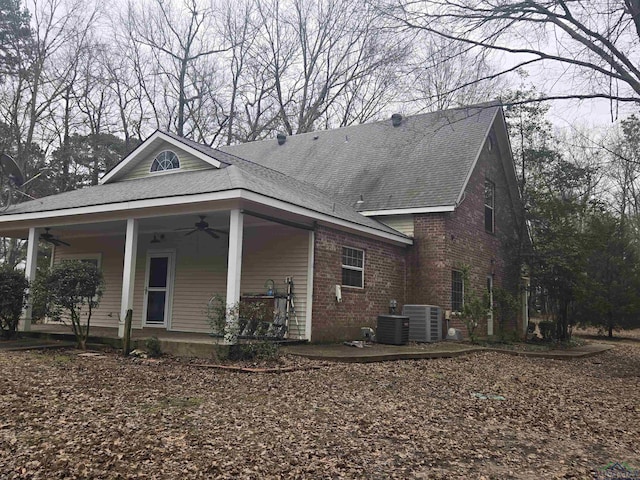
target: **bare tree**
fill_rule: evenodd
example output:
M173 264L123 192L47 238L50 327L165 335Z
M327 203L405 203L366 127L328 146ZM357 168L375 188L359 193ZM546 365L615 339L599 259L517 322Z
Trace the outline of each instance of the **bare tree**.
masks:
M361 79L373 79L378 71L402 59L405 52L402 41L397 36L387 35L384 29L380 28L382 21L379 13L363 2L344 0L293 0L294 11L286 20L295 27L296 40L299 46L301 64L293 85L295 113L291 111L290 116L296 120L296 134L313 130L315 122L325 114L331 106L348 96L350 86L354 88ZM289 125L289 133L295 133Z
M504 87L503 78L493 76L496 70L484 53L476 54L471 46L460 43L453 43L447 39L431 35L423 40L418 38L414 45L411 57L405 68L407 71L404 77L406 81L403 103L409 104L414 111L425 111L440 110L479 103L495 99ZM483 78L487 80L483 82L478 82Z
M202 131L203 125L194 124L195 116L195 106L202 107L206 102L211 100L211 83L215 83L215 72L205 62L212 56L227 50L222 39L215 35L217 27L212 21L217 17L211 7L201 6L197 0L183 0L178 9L171 3L160 0L151 0L143 2L129 2L125 22L133 41L143 47L139 52L155 65L157 69L153 74L162 80L160 86L148 95L157 110L162 108L165 121L165 128L171 127L179 136L189 136L198 130Z
M559 67L555 71L565 87L564 91L547 95L545 99L576 99L605 98L614 101L639 103L640 99L640 70L639 66L640 42L640 0L630 0L602 2L555 0L506 0L502 1L488 0L384 0L379 6L404 28L421 31L454 42L462 43L476 52L489 51L506 55L514 63L489 77L540 64L550 68L553 64Z

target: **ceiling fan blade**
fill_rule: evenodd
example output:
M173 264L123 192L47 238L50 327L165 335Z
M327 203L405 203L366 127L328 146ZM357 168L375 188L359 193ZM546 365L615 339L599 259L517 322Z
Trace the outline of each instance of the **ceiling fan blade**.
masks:
M205 232L215 239L216 239L220 238L218 234L215 233L212 229L208 228L207 228L203 230Z
M188 236L198 231L198 229L192 229L192 230L185 234L185 236Z
M63 245L68 247L72 246L67 242L59 239L55 239L56 245L59 246Z

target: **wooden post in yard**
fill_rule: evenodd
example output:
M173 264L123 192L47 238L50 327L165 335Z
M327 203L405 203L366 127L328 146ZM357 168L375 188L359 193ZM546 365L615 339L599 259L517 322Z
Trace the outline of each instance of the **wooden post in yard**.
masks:
M128 308L126 315L124 323L125 323L124 327L123 346L123 356L127 356L130 351L131 336L132 316L133 310Z

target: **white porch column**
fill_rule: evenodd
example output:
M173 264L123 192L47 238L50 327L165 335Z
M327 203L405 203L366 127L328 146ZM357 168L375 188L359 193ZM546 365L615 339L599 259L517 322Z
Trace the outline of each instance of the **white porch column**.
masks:
M136 262L138 238L138 220L133 218L127 219L125 245L122 290L120 316L118 326L118 335L121 339L124 335L125 321L126 314L128 309L133 309L133 302L135 278Z
M309 233L309 240L307 284L306 318L305 321L305 338L311 342L312 328L313 293L314 285L314 266L315 244L315 233L312 229Z
M27 253L25 275L29 282L34 282L36 275L37 267L38 247L40 230L36 228L30 228L27 246ZM19 331L30 331L31 326L32 314L33 299L30 294L27 297L27 302L21 320L19 321L18 328Z
M242 263L243 223L243 215L238 208L230 211L229 244L228 258L227 281L226 304L228 309L238 304L240 300L241 271ZM225 342L232 344L237 343L237 333L235 329L237 322L237 318L227 317L227 332L225 335Z

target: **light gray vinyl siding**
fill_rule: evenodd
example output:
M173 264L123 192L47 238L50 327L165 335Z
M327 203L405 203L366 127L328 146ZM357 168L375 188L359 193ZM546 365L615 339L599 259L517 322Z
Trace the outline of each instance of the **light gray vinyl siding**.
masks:
M208 163L182 150L170 145L162 145L152 151L147 155L137 160L135 164L127 169L126 173L121 174L120 180L128 180L155 175L165 175L171 173L163 172L157 172L151 173L150 170L154 158L161 152L165 150L173 151L177 156L180 162L180 169L176 171L199 170L216 168Z
M101 254L101 268L105 283L103 296L97 309L92 312L91 326L108 327L117 327L121 301L124 237L120 236L101 236L99 237L65 237L64 240L70 243L71 247L60 246L55 248L54 257L54 263L58 263L66 259L79 259L84 255Z
M134 296L134 327L140 328L143 324L145 277L148 252L172 251L174 255L173 290L171 319L169 329L176 331L209 333L210 329L207 320L207 302L216 293L223 295L226 291L226 269L228 238L223 235L218 240L200 232L189 236L176 232L168 232L160 244L151 244L152 235L147 234L139 236L139 246L137 254L135 289Z
M218 239L214 239L205 234L197 233L185 237L183 233L167 232L161 244L151 244L152 234L141 234L138 239L133 310L133 328L143 328L145 273L148 253L152 251L173 251L175 259L171 322L168 329L176 331L210 333L210 328L207 319L207 303L215 295L226 296L228 237L224 234ZM286 294L286 277L293 277L294 285L295 315L291 316L288 335L292 338L304 338L307 294L309 239L307 231L274 224L246 227L244 231L241 291L243 295L266 292L265 282L272 278L279 293ZM75 258L80 254L102 254L101 266L105 279L105 290L100 306L93 314L92 325L117 328L120 309L124 255L124 236L68 238L73 247L56 247L54 261L58 262L65 258Z
M412 213L407 215L395 215L374 217L375 219L388 226L412 238L414 234L414 221Z
M291 315L289 323L289 338L304 338L305 332L307 293L309 242L309 231L272 224L270 225L245 229L243 247L243 262L242 267L241 290L242 294L262 293L266 291L265 282L269 279L273 280L278 294L286 294L287 288L285 281L287 277L293 277L293 287L295 311L295 315Z

